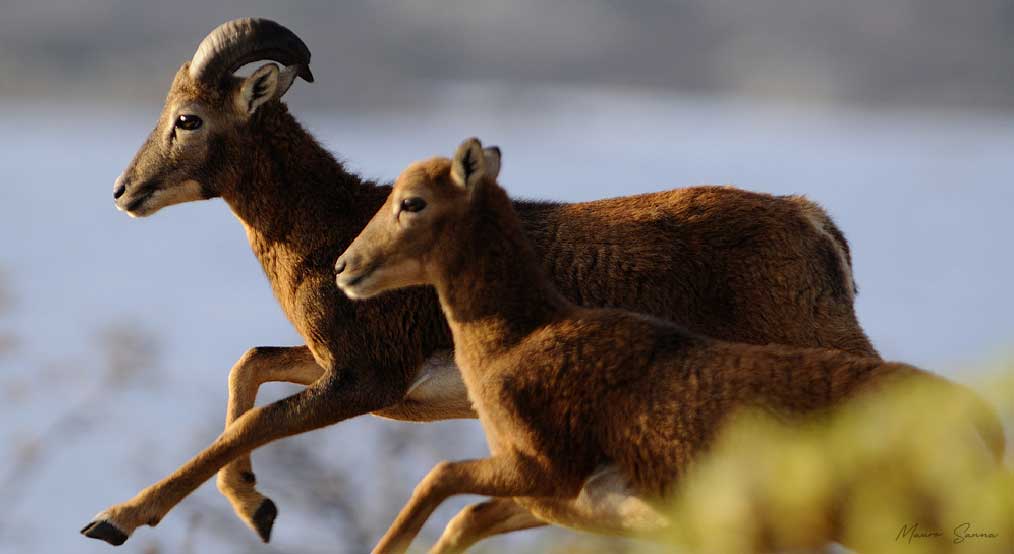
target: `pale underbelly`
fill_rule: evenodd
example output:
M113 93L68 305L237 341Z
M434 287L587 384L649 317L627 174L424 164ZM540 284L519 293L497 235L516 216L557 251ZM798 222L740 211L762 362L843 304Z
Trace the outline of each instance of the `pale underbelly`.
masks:
M628 483L615 466L602 466L586 481L579 494L571 499L515 498L517 502L545 522L593 533L624 535L636 535L649 538L667 529L670 524L669 516L631 489Z

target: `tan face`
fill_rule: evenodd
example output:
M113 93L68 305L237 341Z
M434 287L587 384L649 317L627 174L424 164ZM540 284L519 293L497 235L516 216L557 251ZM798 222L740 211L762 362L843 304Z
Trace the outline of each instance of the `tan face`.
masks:
M496 147L483 150L478 140L470 139L460 146L454 159L436 158L412 164L399 176L387 201L338 260L335 266L337 284L351 300L365 299L387 290L430 283L430 264L434 250L447 246L446 234L450 223L462 217L469 208L473 189L487 174L495 178L499 168L499 151Z
M148 216L169 205L217 197L228 182L236 179L236 168L242 166L241 153L249 146L250 138L244 129L249 117L257 107L273 97L278 89L279 73L276 64L266 64L246 79L232 78L223 90L210 90L207 85L194 81L188 73L189 64L184 64L177 73L156 126L125 171L116 180L113 194L116 207L134 218Z

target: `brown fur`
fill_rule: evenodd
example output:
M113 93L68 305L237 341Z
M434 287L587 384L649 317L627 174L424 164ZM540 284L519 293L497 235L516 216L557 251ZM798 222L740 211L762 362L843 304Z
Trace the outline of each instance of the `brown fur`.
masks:
M545 271L542 259L528 241L511 200L492 178L480 174L474 185L454 179L451 160L435 159L410 167L399 178L388 201L339 260L339 285L352 297L367 297L397 286L420 283L434 285L454 336L456 359L490 444L492 458L440 465L424 480L374 553L402 552L438 503L451 494L468 493L513 498L550 522L561 500L575 498L598 467L612 463L637 496L655 500L666 499L697 458L710 445L731 414L744 407L757 407L791 420L825 413L862 390L905 379L944 383L917 368L841 352L778 345L756 346L708 338L673 323L619 309L582 308L560 294ZM984 407L988 419L982 435L996 453L1003 453L1003 436L997 419ZM631 265L652 266L657 251L648 246L627 251ZM480 155L475 140L463 144L453 164L463 168ZM428 212L404 213L397 208L405 198L424 198ZM640 210L631 213L635 219L645 218L644 199ZM393 259L402 270L385 271ZM730 239L717 235L711 239L721 244ZM970 395L954 385L954 395ZM664 304L671 297L660 295L655 299ZM406 265L406 257L414 258L419 264ZM722 191L698 191L704 197Z
M237 216L286 316L305 340L305 345L286 349L284 355L254 349L234 366L226 431L215 442L182 467L129 502L106 510L100 518L129 535L136 526L158 521L176 503L220 469L219 486L240 516L267 541L274 516L258 517L274 505L256 490L248 453L262 444L366 414L418 421L474 416L462 387L450 388L442 401L405 396L425 360L453 345L434 293L422 288L391 293L364 303L351 303L334 285L332 268L335 255L347 247L391 191L351 174L304 130L279 100L269 100L251 114L237 108L245 79L232 77L221 91L192 80L185 63L176 75L157 126L118 182L126 188L116 205L134 216L148 216L171 203L221 196ZM814 226L807 212L824 213L814 204L729 188L701 187L577 204L517 202L517 210L541 260L564 295L582 305L623 307L671 319L699 333L736 341L832 347L862 355L877 356L855 318L850 288L836 254L845 247ZM258 384L274 380L310 384L306 390L270 405L253 408ZM200 132L174 132L177 115L199 114L205 122ZM155 194L185 184L183 192Z

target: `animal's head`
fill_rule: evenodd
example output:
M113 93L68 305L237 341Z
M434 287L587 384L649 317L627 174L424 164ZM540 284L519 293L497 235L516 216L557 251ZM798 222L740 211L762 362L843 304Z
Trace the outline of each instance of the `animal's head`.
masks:
M453 245L455 237L451 228L454 222L461 220L469 210L479 187L494 186L500 167L500 151L498 147L483 148L479 140L473 138L462 142L453 159L437 158L411 164L398 178L386 202L335 264L337 285L352 299L365 299L386 290L430 282L430 265L434 254Z
M275 22L259 19L240 19L228 22L213 30L200 44L192 59L182 65L175 77L157 124L128 167L115 182L113 195L117 207L134 217L147 216L168 205L217 197L229 182L238 178L239 157L250 141L248 124L259 107L284 95L298 75L310 83L314 80L309 68L310 53L306 45L295 34ZM244 79L233 74L243 65L257 60L275 60L285 65L282 70L274 63L266 63Z

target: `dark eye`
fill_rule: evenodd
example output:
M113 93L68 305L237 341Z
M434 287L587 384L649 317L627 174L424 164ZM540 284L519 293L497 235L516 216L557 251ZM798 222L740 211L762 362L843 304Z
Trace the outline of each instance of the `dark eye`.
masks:
M419 212L427 206L426 201L420 197L409 197L401 201L401 210L407 212Z
M175 122L175 127L182 130L191 131L195 130L201 127L203 123L202 119L195 115L179 115Z

